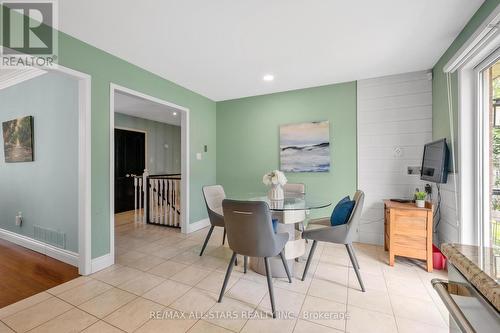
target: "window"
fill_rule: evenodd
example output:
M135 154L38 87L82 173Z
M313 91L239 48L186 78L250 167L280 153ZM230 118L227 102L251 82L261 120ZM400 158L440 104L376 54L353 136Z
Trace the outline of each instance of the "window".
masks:
M459 181L454 183L455 205L457 212L456 220L457 234L454 234L452 229L443 231L446 239L464 244L492 246L496 239L497 219L493 218L497 213L496 195L500 189L499 174L500 165L499 150L497 143L500 125L500 113L493 85L494 78L498 72L496 64L500 58L500 6L497 6L445 65L443 69L446 74L447 83L449 123L453 161L453 169ZM458 99L453 98L453 75L456 75L458 86ZM456 108L458 111L458 119L454 118Z
M488 221L484 221L484 242L486 246L500 248L500 61L498 61L484 70L482 74L483 78L482 82L484 94L484 111L489 113L489 122L488 126L489 146L488 163L490 184L484 184L489 186L489 208L490 212Z

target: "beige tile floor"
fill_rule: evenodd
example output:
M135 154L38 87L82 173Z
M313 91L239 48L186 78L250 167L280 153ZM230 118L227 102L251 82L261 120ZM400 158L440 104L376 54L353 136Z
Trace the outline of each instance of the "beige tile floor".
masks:
M299 279L304 267L304 261L297 264L292 285L284 279L274 279L277 308L284 317L272 320L268 317L270 306L265 277L251 271L243 275L241 264L234 271L222 303L216 302L231 252L227 246L221 246L222 229L215 231L203 257L198 256L207 228L189 235L181 235L178 230L148 225L136 225L132 223L116 226L116 265L87 277L81 277L0 310L0 332L137 332L308 332L402 332L448 332L448 313L431 287L430 280L435 277L447 278L445 272L426 273L416 261L398 259L394 268L387 265L387 256L382 247L363 244L354 244L367 291L361 292L344 247L328 244L319 244L308 278L303 282Z

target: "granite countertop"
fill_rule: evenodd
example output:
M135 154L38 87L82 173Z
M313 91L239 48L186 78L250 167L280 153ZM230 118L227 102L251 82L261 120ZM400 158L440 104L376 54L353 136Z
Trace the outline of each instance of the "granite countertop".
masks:
M441 247L442 253L446 256L450 263L456 267L487 300L500 312L500 251L485 247L457 244L443 244Z

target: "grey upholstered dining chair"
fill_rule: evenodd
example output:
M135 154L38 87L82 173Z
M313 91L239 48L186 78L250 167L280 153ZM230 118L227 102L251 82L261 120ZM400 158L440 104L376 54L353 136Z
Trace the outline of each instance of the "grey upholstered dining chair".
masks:
M225 241L226 233L223 213L222 208L222 202L226 196L223 187L220 185L211 185L209 186L204 186L202 190L207 209L210 222L211 226L207 235L200 253L200 256L202 256L210 238L215 227L223 227L224 231L222 245Z
M304 239L314 240L307 260L302 279L304 281L313 257L318 241L322 241L339 244L344 244L346 248L362 291L364 292L365 290L359 270L360 268L352 244L353 239L356 233L364 202L364 191L358 190L354 196L355 205L347 223L342 225L331 226L330 218L322 218L309 221L309 225L324 226L322 227L309 228L301 234Z
M279 255L283 264L290 284L292 282L289 270L283 252L286 243L289 237L287 233L282 233L276 234L273 230L270 210L266 202L258 201L238 201L225 199L223 202L223 207L229 247L234 251L229 263L224 281L218 301L221 302L236 259L237 253L246 257L251 257L264 258L265 267L273 317L276 318L274 295L272 280L272 274L269 259Z

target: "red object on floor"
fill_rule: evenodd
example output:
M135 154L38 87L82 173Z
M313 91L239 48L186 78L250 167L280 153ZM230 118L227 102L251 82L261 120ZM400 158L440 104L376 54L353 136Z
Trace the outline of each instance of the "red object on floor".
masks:
M433 247L433 268L437 270L441 270L445 269L446 265L446 258L442 253L439 248L437 248L434 244Z

